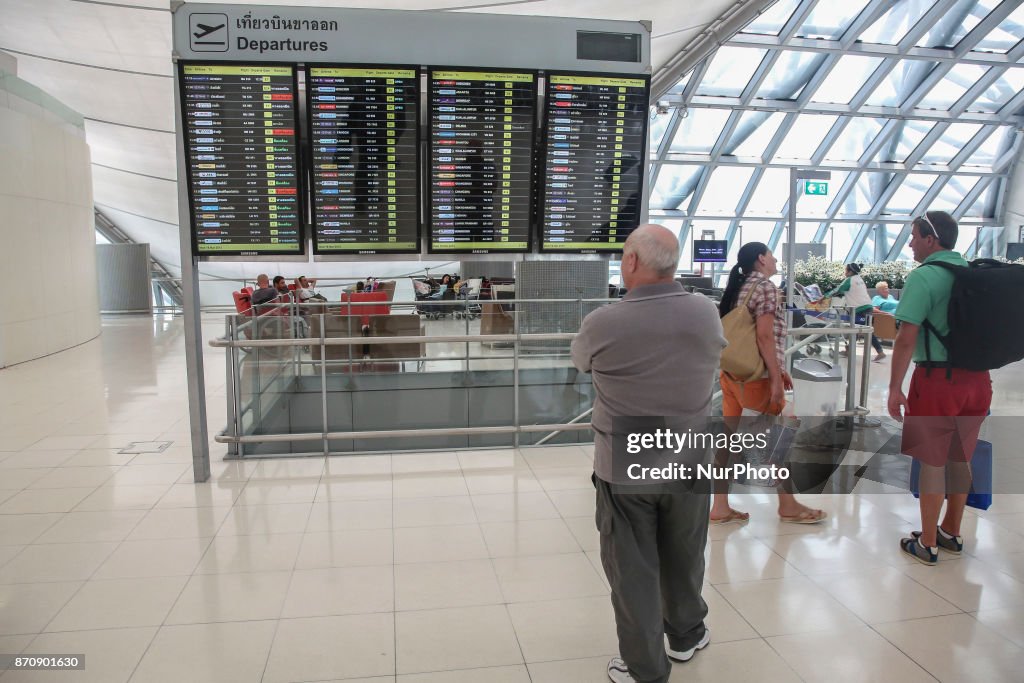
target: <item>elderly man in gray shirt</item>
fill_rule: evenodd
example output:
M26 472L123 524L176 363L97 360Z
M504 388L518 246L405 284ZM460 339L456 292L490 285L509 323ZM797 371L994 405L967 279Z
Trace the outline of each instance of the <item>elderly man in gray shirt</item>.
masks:
M572 345L572 359L579 371L591 373L596 395L592 420L595 442L596 521L600 536L602 563L608 578L616 620L620 655L609 662L608 675L613 682L663 683L669 680L672 659L685 662L710 641L704 621L708 608L701 595L709 514L709 495L705 492L653 492L617 487L621 462L613 463L613 418L628 416L675 417L702 424L710 416L713 382L725 341L717 309L707 297L688 293L673 279L679 258L679 244L672 231L654 224L637 227L624 244L621 273L628 292L623 300L598 309L586 317Z

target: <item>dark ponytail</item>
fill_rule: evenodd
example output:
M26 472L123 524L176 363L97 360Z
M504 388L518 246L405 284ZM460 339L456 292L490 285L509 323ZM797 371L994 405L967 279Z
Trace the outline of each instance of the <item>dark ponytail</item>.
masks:
M753 271L759 257L769 252L769 248L764 243L756 242L750 242L742 246L738 252L736 265L731 269L725 290L722 297L719 307L721 317L727 315L737 304L740 291L747 278Z

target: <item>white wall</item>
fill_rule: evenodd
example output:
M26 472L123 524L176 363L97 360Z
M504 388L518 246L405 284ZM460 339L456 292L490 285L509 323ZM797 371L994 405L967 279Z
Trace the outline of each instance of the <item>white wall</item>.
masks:
M100 335L98 307L90 155L82 127L73 123L73 117L9 73L0 73L0 275L4 284L0 300L0 367L31 360L75 346Z

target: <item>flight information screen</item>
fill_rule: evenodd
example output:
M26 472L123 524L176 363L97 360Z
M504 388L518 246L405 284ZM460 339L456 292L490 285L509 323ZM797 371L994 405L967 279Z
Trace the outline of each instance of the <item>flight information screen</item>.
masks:
M416 67L308 67L307 90L312 168L314 243L316 253L414 253L419 251L418 130L418 80Z
M542 204L542 250L583 252L620 251L625 240L640 221L644 170L643 161L649 113L649 80L642 75L633 77L550 73L547 80L544 133L544 182Z
M304 253L298 173L296 75L294 67L276 65L182 64L180 76L182 112L194 251L200 255L275 255Z
M530 245L532 161L536 108L536 74L531 72L505 71L431 70L429 78L430 121L430 252L476 252L527 251Z

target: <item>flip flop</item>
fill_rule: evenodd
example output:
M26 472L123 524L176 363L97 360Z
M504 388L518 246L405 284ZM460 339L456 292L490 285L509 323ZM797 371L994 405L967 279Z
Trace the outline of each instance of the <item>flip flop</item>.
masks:
M779 519L784 522L799 524L814 524L822 522L828 518L828 514L824 510L809 509L796 515L787 516L783 515L779 515Z
M718 519L712 518L710 520L710 524L715 525L721 525L733 523L743 523L748 521L750 516L749 513L732 510L724 517Z

